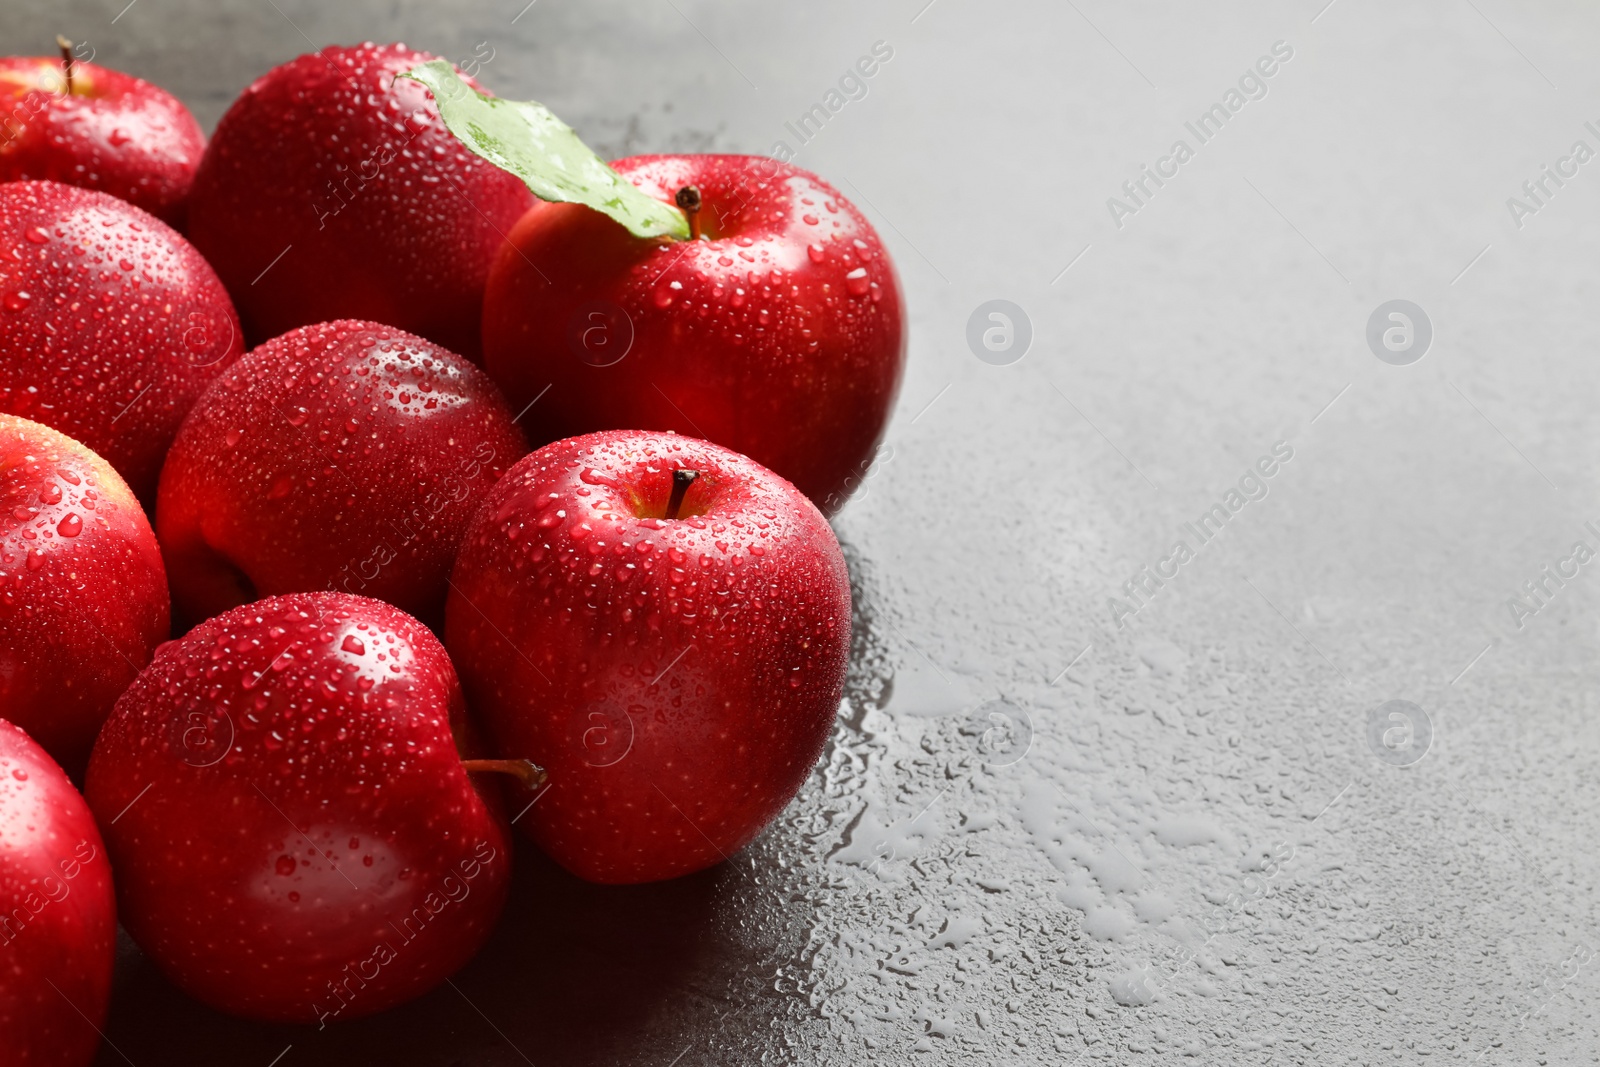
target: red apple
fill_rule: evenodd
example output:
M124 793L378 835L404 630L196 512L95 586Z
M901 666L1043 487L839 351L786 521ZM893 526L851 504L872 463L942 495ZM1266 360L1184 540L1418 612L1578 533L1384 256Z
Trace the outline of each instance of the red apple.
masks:
M186 199L206 141L200 128L186 107L168 92L139 78L84 61L69 50L61 57L0 57L0 181L44 179L101 191L128 201L180 229L184 223Z
M560 441L527 456L491 491L471 524L457 561L447 608L447 641L474 707L502 756L532 760L549 770L549 790L519 823L554 859L579 876L601 883L639 882L682 875L715 863L747 844L793 797L814 766L837 714L850 644L850 589L842 551L822 515L795 487L747 458L710 443L663 433L617 430ZM690 470L697 475L676 501L673 494Z
M525 441L492 381L468 361L410 333L371 322L339 321L296 329L255 349L233 367L196 403L167 456L158 494L157 529L169 568L175 605L181 617L192 622L268 594L329 589L377 597L434 622L440 619L449 572L465 525L485 492L526 450Z
M82 442L112 464L142 499L152 499L163 456L191 404L218 373L243 350L238 321L225 290L208 264L178 233L146 212L105 193L48 182L0 183L0 410L50 425Z
M84 446L47 426L0 414L0 709L73 773L81 773L99 729L117 700L169 634L169 603L165 573L156 539L137 500L111 466Z
M419 995L459 969L485 940L502 908L510 876L509 831L495 793L474 783L462 758L470 744L460 689L446 651L423 625L388 604L333 592L269 598L209 620L167 646L121 699L96 744L85 789L113 859L124 926L176 985L221 1010L257 1019L324 1023L373 1013Z
M0 1027L6 1064L85 1067L95 1058L111 989L116 937L116 913L111 868L88 805L49 756L17 726L0 719L0 927Z
M484 303L484 364L517 409L550 389L529 416L528 435L536 443L604 429L640 427L691 433L743 453L789 479L827 513L837 509L870 464L899 387L905 350L900 291L893 266L875 230L852 204L816 175L762 156L637 156L611 165L646 194L671 203L686 186L698 190L698 241L635 237L611 219L579 204L538 204L519 222L494 260Z
M429 93L414 81L393 81L396 75L432 57L400 45L368 45L328 48L274 68L251 84L222 118L202 161L190 201L190 233L235 296L252 335L263 339L300 325L341 318L371 319L414 332L476 359L483 288L493 251L533 199L520 181L466 150L442 125Z

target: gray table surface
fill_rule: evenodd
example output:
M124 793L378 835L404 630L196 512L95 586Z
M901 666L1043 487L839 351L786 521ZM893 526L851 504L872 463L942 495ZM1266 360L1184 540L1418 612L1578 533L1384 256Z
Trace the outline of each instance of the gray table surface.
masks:
M723 867L675 883L618 890L583 886L525 848L515 900L493 945L452 982L407 1008L326 1031L246 1025L195 1007L127 946L103 1062L229 1064L1167 1063L1594 1063L1600 1052L1595 772L1600 581L1586 565L1558 588L1542 568L1571 570L1574 541L1600 549L1596 329L1600 162L1560 163L1579 139L1600 150L1599 9L1573 2L991 3L951 0L761 5L691 0L311 3L306 0L5 0L6 51L44 52L57 31L93 44L98 60L164 83L210 127L250 78L316 44L398 39L460 61L493 49L479 77L502 95L544 100L603 151L769 151L877 40L894 56L795 158L838 184L878 225L898 261L909 307L911 361L882 461L836 522L854 572L859 613L849 697L824 763L795 804L755 845ZM1365 337L1369 315L1396 297L1417 303L1434 329L1424 358L1401 367L1378 360ZM1032 346L1008 366L981 362L965 340L969 315L989 299L1014 301L1032 324ZM1186 530L1281 440L1294 454L1206 545ZM1205 144L1187 129L1280 40L1294 52ZM1183 139L1193 158L1121 219L1106 202ZM1126 583L1188 536L1195 555L1148 597L1114 606ZM1369 712L1389 699L1414 702L1412 734L1369 740ZM1532 203L1521 190L1547 164L1578 172ZM1549 594L1514 614L1507 601L1539 579ZM1014 748L985 729L1009 708Z

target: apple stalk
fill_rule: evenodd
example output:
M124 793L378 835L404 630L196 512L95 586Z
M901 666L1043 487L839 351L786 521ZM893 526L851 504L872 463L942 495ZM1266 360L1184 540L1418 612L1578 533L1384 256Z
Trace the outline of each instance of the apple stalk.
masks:
M673 484L664 517L669 520L677 520L685 496L688 489L699 476L699 471L685 469L675 469L673 473Z
M62 58L66 95L70 96L74 95L73 74L74 60L73 51L73 42L62 35L57 34L56 41Z
M702 196L697 186L687 185L678 190L675 197L676 204L685 214L688 220L691 240L698 240L700 236L700 227L698 217L702 204Z
M507 774L517 778L527 789L536 790L546 782L548 777L547 773L543 768L529 760L521 759L473 759L461 761L461 765L469 773L498 773Z

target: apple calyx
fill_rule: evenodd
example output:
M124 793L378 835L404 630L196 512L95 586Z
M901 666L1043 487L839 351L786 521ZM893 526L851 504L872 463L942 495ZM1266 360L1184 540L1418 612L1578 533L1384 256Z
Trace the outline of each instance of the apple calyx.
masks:
M66 96L74 95L73 74L74 58L72 50L74 43L62 35L58 34L56 40L62 59Z
M430 91L446 128L472 152L521 179L534 195L546 201L581 204L608 216L637 237L692 239L690 220L679 208L648 195L618 173L577 137L576 133L539 102L513 101L483 95L462 79L447 60L429 60L395 77L417 81Z
M669 520L677 520L685 496L688 489L699 476L699 471L685 469L675 469L673 473L673 483L670 496L666 508L664 517Z
M697 186L687 185L678 190L675 196L676 205L685 213L689 223L691 240L697 240L701 237L698 215L702 205L702 196Z
M520 759L473 759L461 761L461 766L469 773L501 773L515 776L527 789L536 790L547 781L548 775L544 769L530 760Z

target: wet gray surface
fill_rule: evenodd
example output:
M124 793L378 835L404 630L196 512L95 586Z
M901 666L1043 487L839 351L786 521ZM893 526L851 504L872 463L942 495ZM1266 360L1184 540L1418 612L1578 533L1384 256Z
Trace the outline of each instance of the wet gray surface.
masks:
M240 1024L193 1006L128 950L102 1062L251 1064L1150 1063L1593 1063L1600 1051L1595 774L1600 583L1572 545L1600 549L1596 327L1600 162L1560 164L1580 139L1600 151L1595 54L1600 13L1577 4L1419 3L1156 5L925 2L811 5L663 3L338 3L7 0L6 48L43 52L56 31L94 43L99 60L160 81L189 101L208 128L253 75L316 44L397 38L460 61L492 47L479 78L503 95L542 99L603 150L768 150L879 39L895 56L796 156L860 202L896 254L910 306L911 366L880 465L836 523L856 576L859 612L853 680L824 766L779 822L729 865L674 884L620 889L583 886L524 849L516 898L494 945L449 986L389 1015L321 1032ZM989 299L1012 300L1032 320L1033 344L1020 362L994 366L968 350L967 317ZM1368 349L1367 318L1393 298L1421 306L1435 333L1423 359L1397 367ZM1280 40L1294 51L1205 144L1187 129ZM1125 212L1106 205L1144 165L1177 170ZM1577 170L1534 202L1520 190L1547 164ZM1220 501L1231 517L1206 544L1187 527ZM1140 596L1123 591L1145 566L1177 574ZM1368 730L1369 711L1392 699L1415 709ZM1279 441L1292 457L1248 478ZM1194 158L1159 163L1182 138Z

